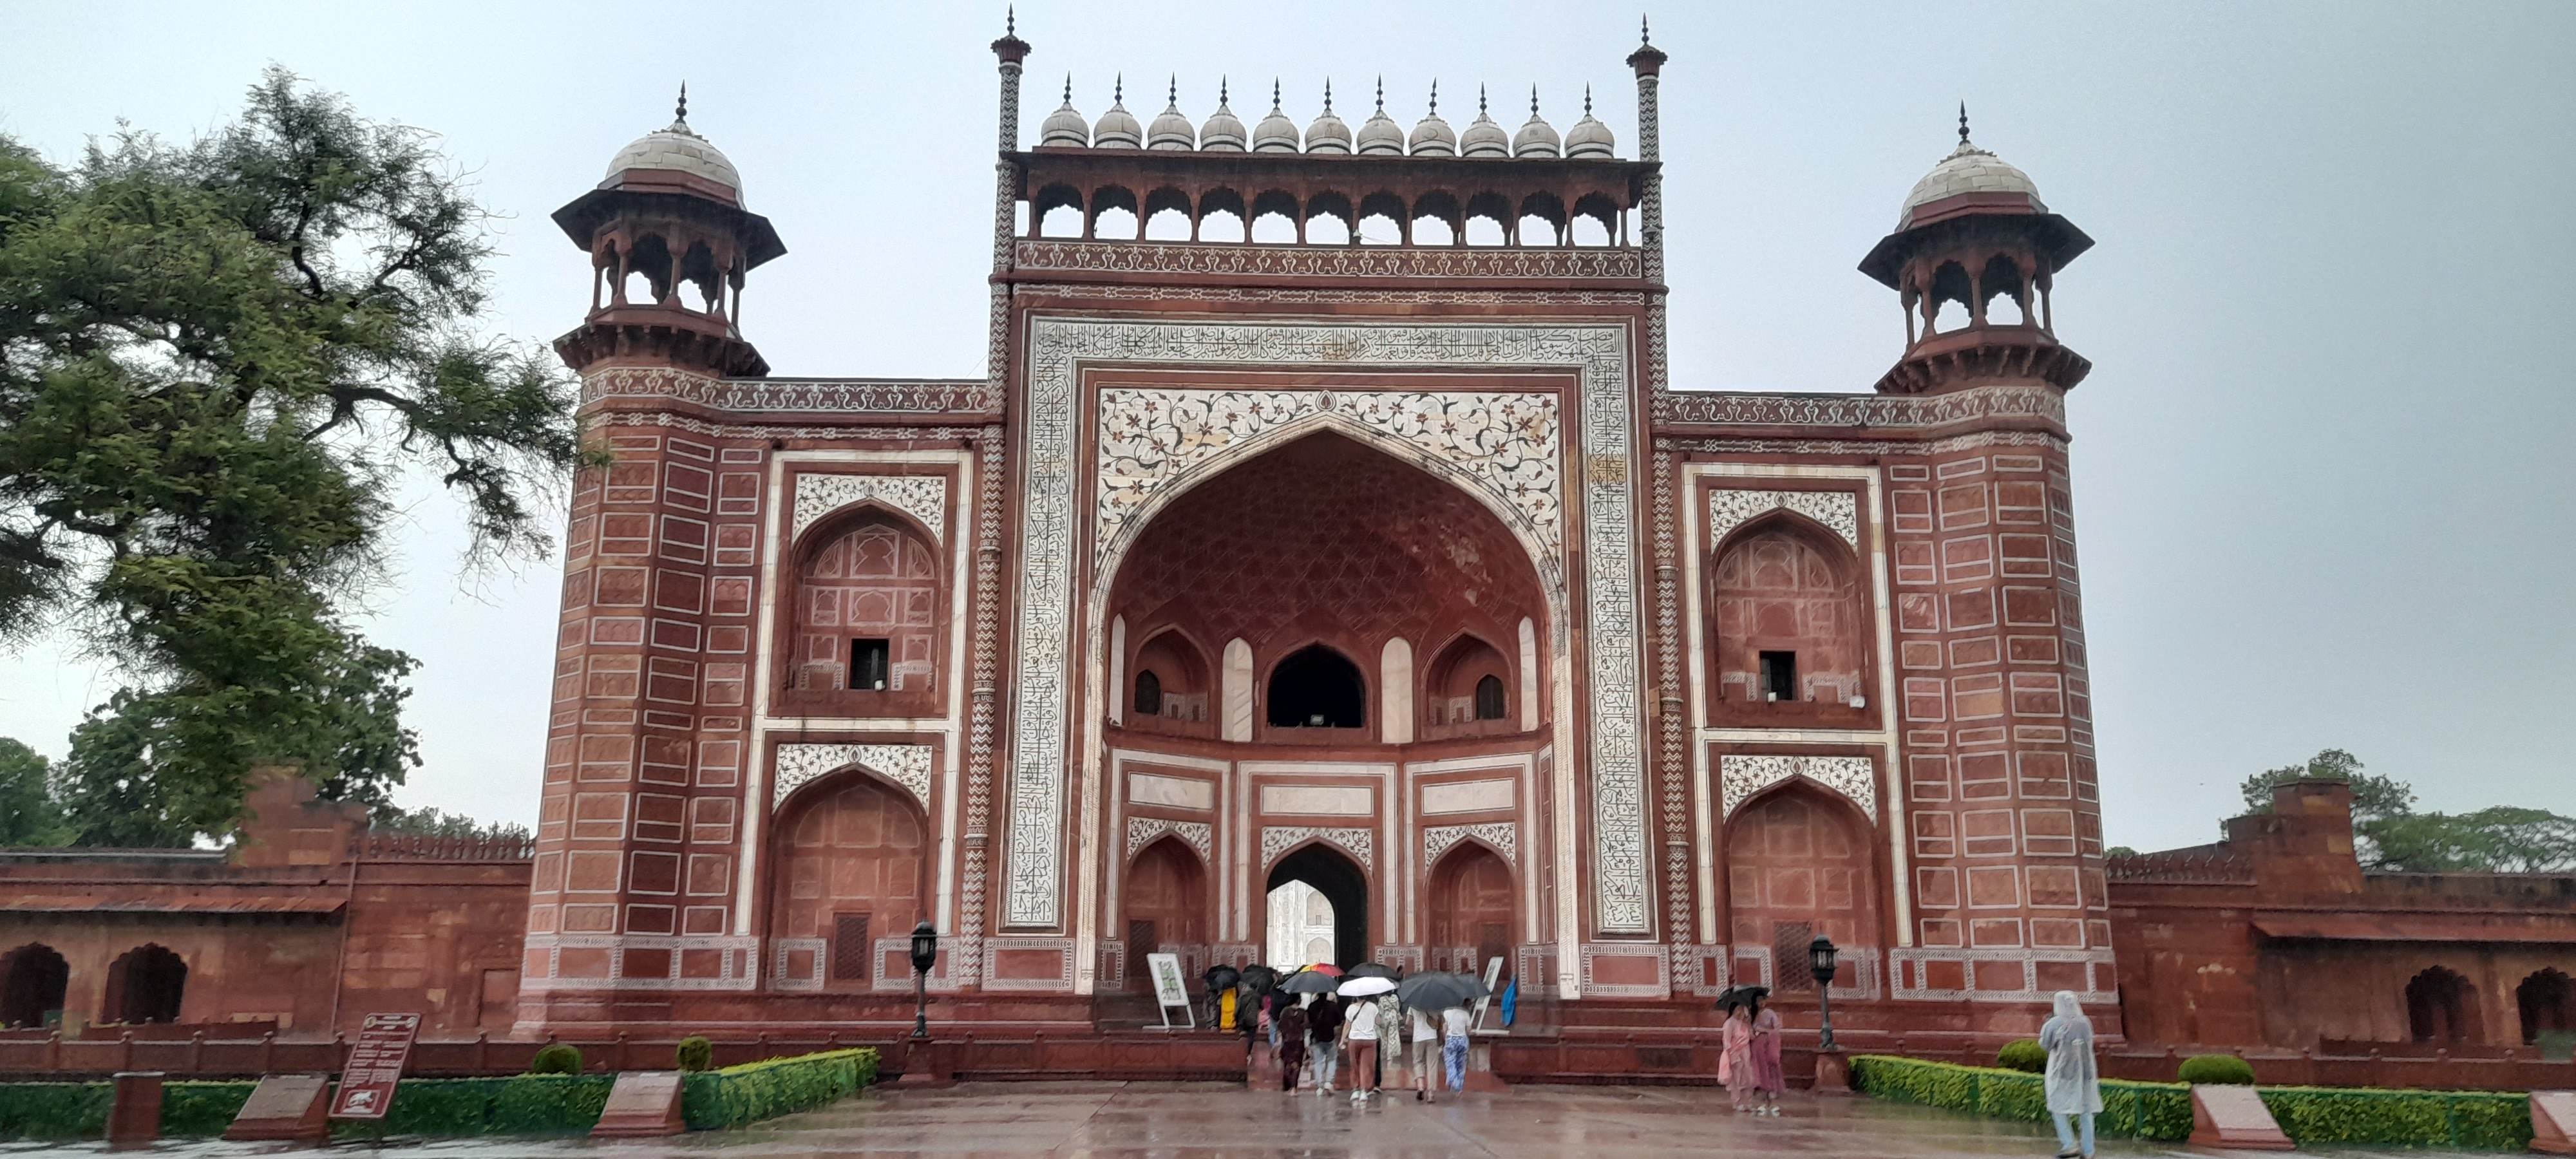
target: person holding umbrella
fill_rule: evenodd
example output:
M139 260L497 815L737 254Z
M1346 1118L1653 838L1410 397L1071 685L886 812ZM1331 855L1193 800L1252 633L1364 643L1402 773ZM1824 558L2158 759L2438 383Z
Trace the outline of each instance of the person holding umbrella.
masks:
M1441 1045L1439 1032L1434 1026L1431 1013L1418 1006L1409 1008L1412 1052L1412 1068L1417 1101L1436 1102L1434 1075L1439 1064Z
M1398 987L1398 996L1407 1006L1419 1011L1438 1011L1442 1026L1440 1056L1446 1067L1448 1083L1453 1092L1463 1090L1470 1019L1465 1007L1475 1000L1491 996L1492 991L1474 976L1455 972L1433 971L1414 974L1402 980Z
M1397 983L1388 977L1352 977L1338 986L1337 993L1346 998L1354 999L1342 1032L1350 1053L1350 1068L1353 1082L1352 1101L1357 1105L1378 1093L1375 1069L1380 1041L1380 1006L1371 999L1397 990Z
M1308 1011L1308 1034L1318 1098L1334 1092L1334 1079L1340 1056L1340 1032L1343 1021L1341 1003L1329 993L1317 995Z

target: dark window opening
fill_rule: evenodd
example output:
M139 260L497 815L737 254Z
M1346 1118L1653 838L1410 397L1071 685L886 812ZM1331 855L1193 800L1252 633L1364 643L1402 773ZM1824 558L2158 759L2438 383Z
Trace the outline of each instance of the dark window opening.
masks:
M1147 717L1158 716L1162 713L1163 693L1159 677L1150 670L1140 671L1135 680L1133 705L1136 715Z
M834 981L869 982L873 980L872 953L869 944L870 914L835 914L829 974Z
M1365 727L1365 685L1358 667L1334 650L1319 644L1304 649L1283 660L1271 675L1268 692L1267 721L1271 727L1317 727L1356 728Z
M1505 718L1507 707L1503 682L1496 676L1490 674L1481 678L1475 687L1474 702L1476 720L1500 720Z
M1797 684L1796 653L1792 651L1764 651L1759 654L1763 690L1767 701L1795 701L1800 699Z
M2411 1035L2415 1041L2449 1044L2478 1041L2475 989L2464 976L2436 965L2414 976L2405 988Z
M65 959L49 947L35 942L10 951L0 962L0 1014L0 1025L9 1028L37 1028L58 1025L67 993L68 967Z
M853 641L852 652L850 687L859 690L882 690L886 689L890 668L890 640L882 638L861 638Z
M106 1008L115 1013L116 1020L127 1024L172 1023L180 1020L188 966L176 953L158 945L146 945L127 952L110 965Z

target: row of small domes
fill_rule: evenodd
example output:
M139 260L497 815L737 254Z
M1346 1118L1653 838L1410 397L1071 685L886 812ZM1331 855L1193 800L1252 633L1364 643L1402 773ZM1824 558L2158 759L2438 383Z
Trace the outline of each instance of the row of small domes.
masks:
M1249 131L1231 111L1221 84L1219 108L1199 127L1177 108L1177 85L1175 80L1164 111L1145 127L1123 107L1123 78L1108 109L1094 125L1073 107L1068 76L1063 105L1047 117L1041 127L1039 146L1186 151L1492 157L1542 157L1607 158L1613 156L1614 138L1610 129L1592 115L1587 89L1584 117L1562 137L1539 115L1536 89L1532 90L1531 117L1511 135L1488 116L1481 91L1478 117L1462 132L1455 131L1436 113L1437 87L1433 86L1430 112L1408 134L1385 113L1381 83L1376 111L1355 132L1332 112L1330 84L1325 85L1324 110L1302 133L1282 111L1276 82L1273 110Z

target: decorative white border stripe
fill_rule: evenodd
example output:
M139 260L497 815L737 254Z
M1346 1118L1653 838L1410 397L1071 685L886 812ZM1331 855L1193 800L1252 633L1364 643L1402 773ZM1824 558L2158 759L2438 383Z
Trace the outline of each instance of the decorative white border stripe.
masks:
M1038 317L1030 319L1020 553L1023 567L1016 624L1004 921L1017 927L1055 927L1063 916L1069 735L1077 616L1072 582L1085 515L1076 487L1083 465L1076 453L1083 401L1077 388L1080 364L1088 360L1232 365L1433 368L1445 366L1569 367L1580 375L1591 758L1596 926L1606 932L1649 933L1635 557L1635 473L1630 462L1637 427L1629 328L1620 325L1442 326L1114 322Z

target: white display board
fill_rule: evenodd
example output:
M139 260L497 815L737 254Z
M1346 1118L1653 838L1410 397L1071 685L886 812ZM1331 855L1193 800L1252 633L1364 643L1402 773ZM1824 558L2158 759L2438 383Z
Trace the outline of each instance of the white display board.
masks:
M1500 977L1504 960L1501 956L1489 957L1481 980L1489 992L1498 991L1500 987ZM1471 1029L1475 1031L1485 1031L1491 1029L1485 1025L1488 1013L1495 999L1490 992L1489 996L1475 1000L1474 1019Z
M1170 953L1148 953L1146 959L1162 1019L1162 1029L1195 1029L1195 1016L1190 1004L1178 955ZM1184 1011L1185 1023L1177 1028L1170 1021L1169 1012L1176 1007Z

